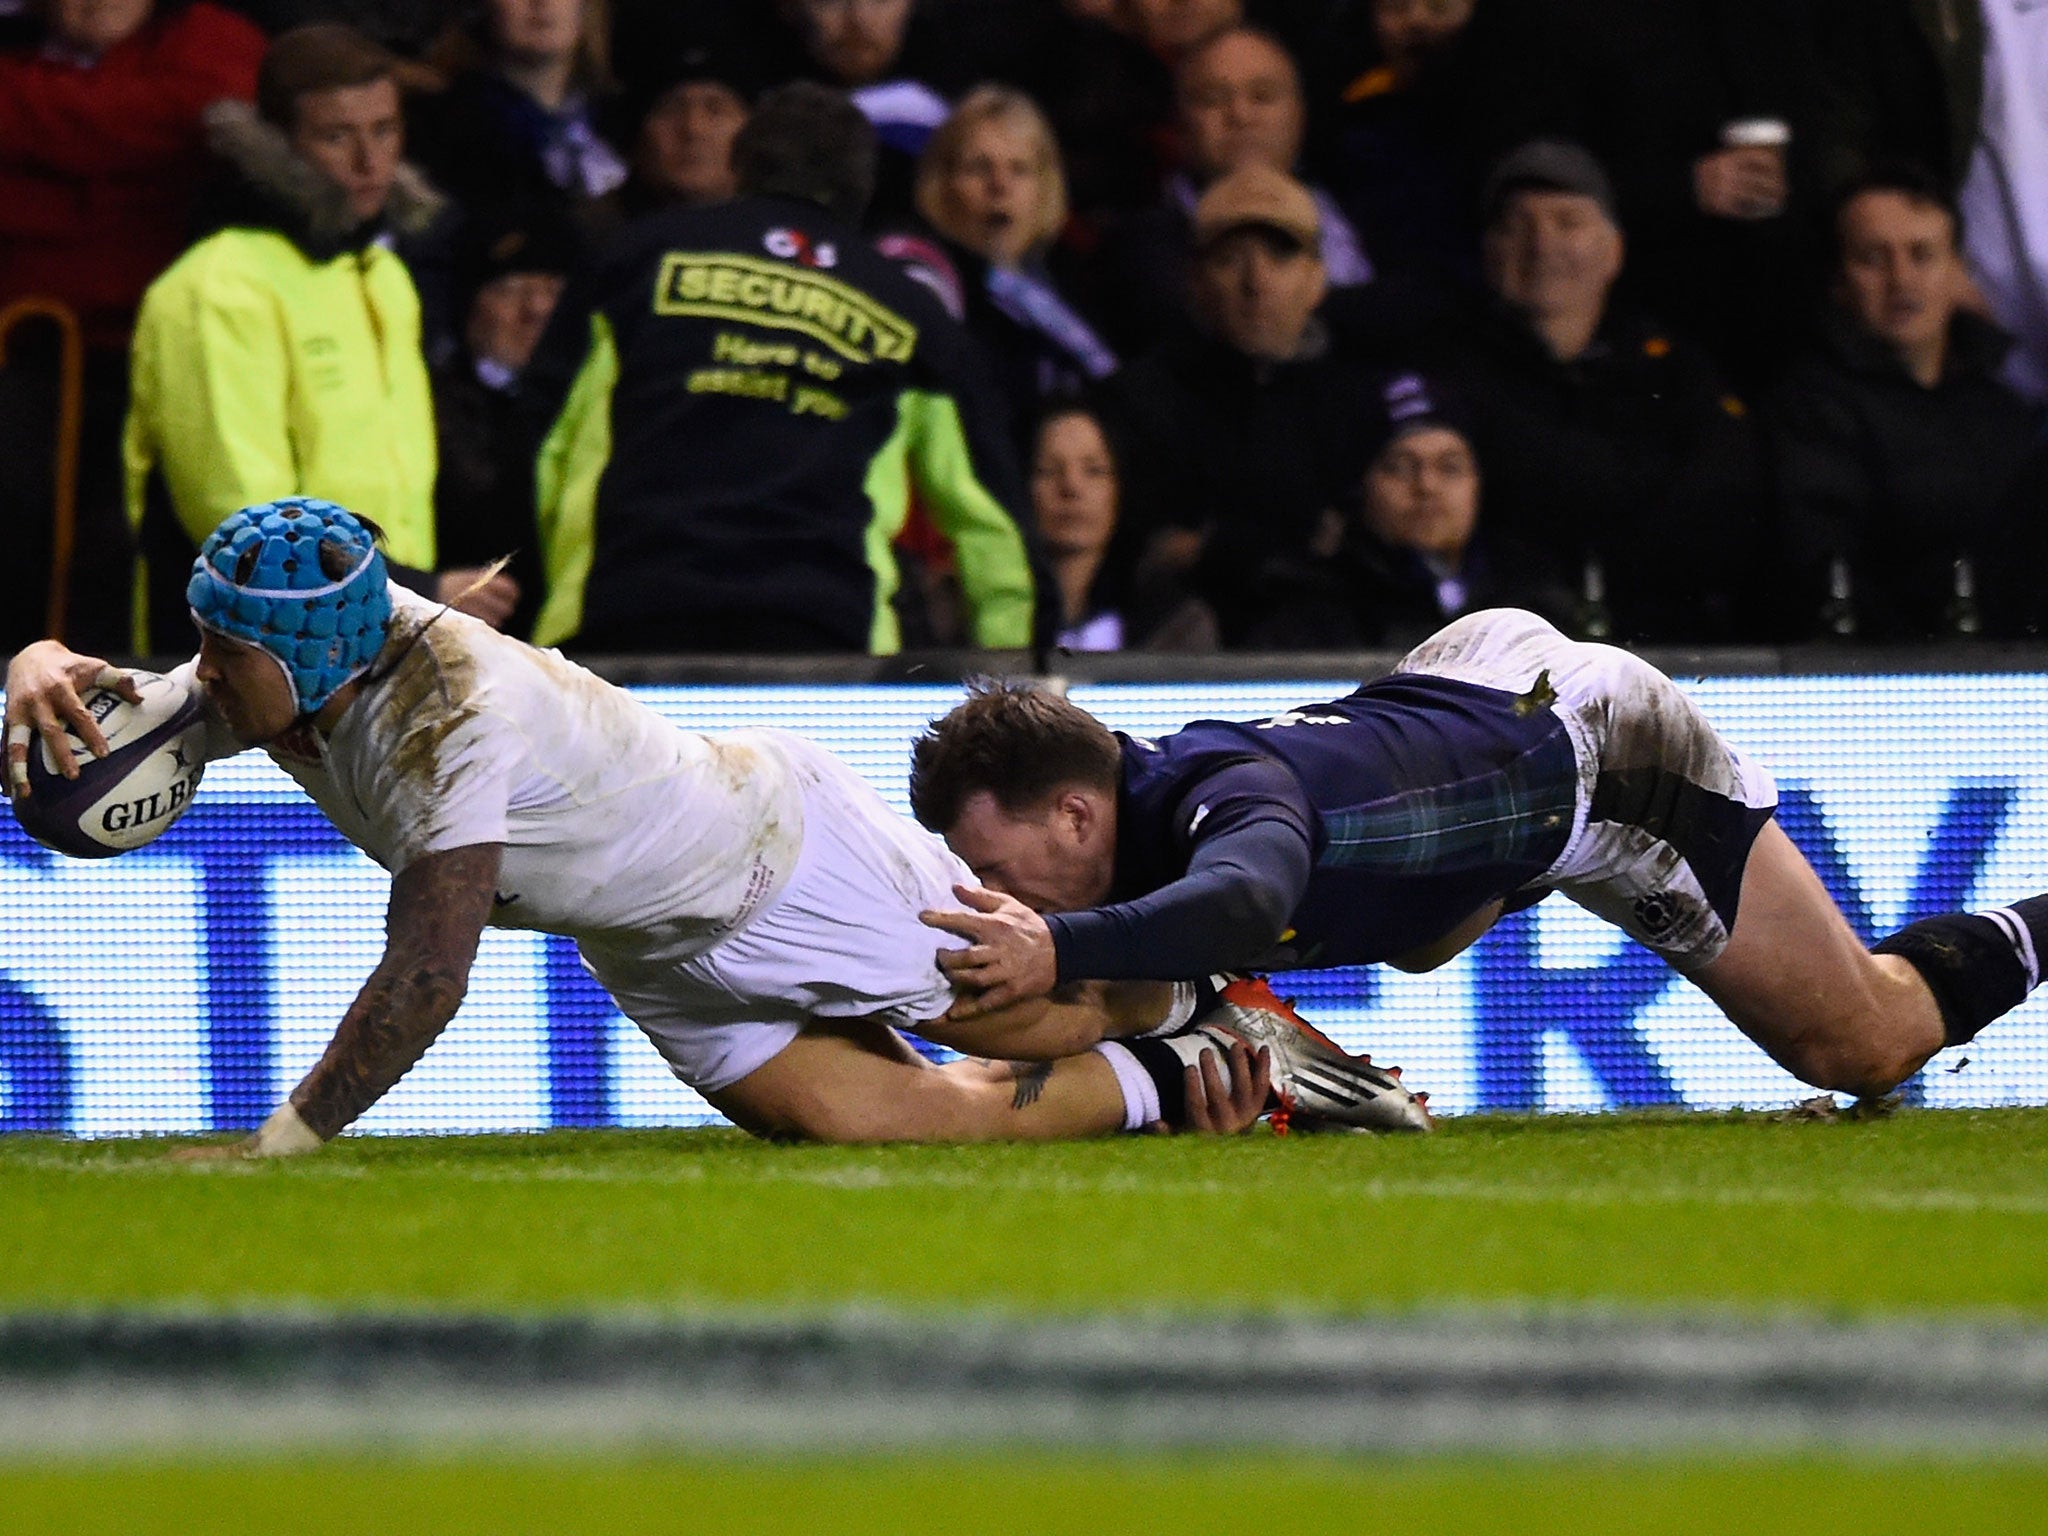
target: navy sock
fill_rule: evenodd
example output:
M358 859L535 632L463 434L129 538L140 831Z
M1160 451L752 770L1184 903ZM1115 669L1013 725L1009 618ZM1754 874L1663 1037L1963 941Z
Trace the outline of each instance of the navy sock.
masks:
M1160 1106L1160 1120L1177 1129L1185 1127L1187 1116L1185 1073L1187 1061L1163 1039L1141 1037L1119 1041L1136 1060L1154 1086Z
M2019 1004L2041 980L2040 957L2048 953L2048 894L1978 913L1945 914L1917 922L1873 946L1873 952L1899 954L1913 964L1928 984L1942 1013L1946 1045L1955 1046L1973 1039L1983 1028Z

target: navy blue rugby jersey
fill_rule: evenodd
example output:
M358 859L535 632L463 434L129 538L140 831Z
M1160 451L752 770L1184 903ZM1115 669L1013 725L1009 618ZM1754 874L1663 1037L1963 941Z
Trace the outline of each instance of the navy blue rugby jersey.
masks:
M1561 853L1572 828L1578 779L1574 749L1548 699L1432 676L1396 673L1339 700L1249 722L1199 721L1160 739L1124 736L1115 879L1109 906L1050 916L1062 978L1176 978L1235 968L1278 969L1370 963L1394 958L1438 940L1480 908L1538 877Z

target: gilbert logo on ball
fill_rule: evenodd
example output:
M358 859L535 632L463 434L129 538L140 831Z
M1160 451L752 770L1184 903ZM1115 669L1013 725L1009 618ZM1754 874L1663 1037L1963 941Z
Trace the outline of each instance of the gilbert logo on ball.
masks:
M142 846L166 831L189 806L203 773L206 722L200 698L164 676L140 671L130 673L143 702L131 705L112 689L93 688L81 695L86 708L100 726L110 749L106 758L94 759L74 732L69 741L80 768L77 780L67 779L58 770L47 743L38 739L28 756L29 795L12 799L16 817L28 835L44 845L73 857L104 858Z

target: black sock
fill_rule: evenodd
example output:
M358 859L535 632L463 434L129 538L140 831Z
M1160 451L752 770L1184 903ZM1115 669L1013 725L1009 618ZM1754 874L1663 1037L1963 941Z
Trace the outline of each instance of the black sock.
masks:
M1187 1115L1185 1080L1186 1060L1163 1039L1140 1037L1119 1042L1130 1052L1152 1083L1158 1095L1160 1110L1159 1118L1166 1124L1177 1129L1184 1127Z
M1873 952L1899 954L1915 966L1929 986L1941 1010L1946 1045L1962 1045L1995 1020L2019 1004L2040 980L2039 956L2048 952L2048 896L2037 896L1981 913L1941 915L1917 922L1873 946Z

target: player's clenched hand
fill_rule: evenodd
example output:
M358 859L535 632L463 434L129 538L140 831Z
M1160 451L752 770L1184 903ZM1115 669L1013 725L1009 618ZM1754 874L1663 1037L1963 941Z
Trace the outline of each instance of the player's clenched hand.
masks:
M956 885L953 892L968 910L925 910L919 917L927 925L969 940L967 947L938 950L937 964L950 981L973 995L959 998L947 1016L956 1019L970 1019L1050 992L1058 982L1057 964L1051 932L1043 917L1011 896L976 886Z
M31 644L12 659L7 669L5 718L7 787L10 794L23 795L28 792L27 762L31 744L38 734L47 743L51 758L67 778L76 778L78 768L67 737L68 725L97 757L109 752L103 733L84 705L81 693L92 686L112 687L131 703L141 703L141 696L132 679L100 658L79 655L55 640Z
M1266 1046L1252 1054L1241 1039L1229 1047L1229 1081L1226 1085L1215 1051L1202 1051L1198 1067L1190 1066L1184 1071L1188 1130L1231 1135L1251 1127L1265 1111L1271 1088L1271 1056Z

